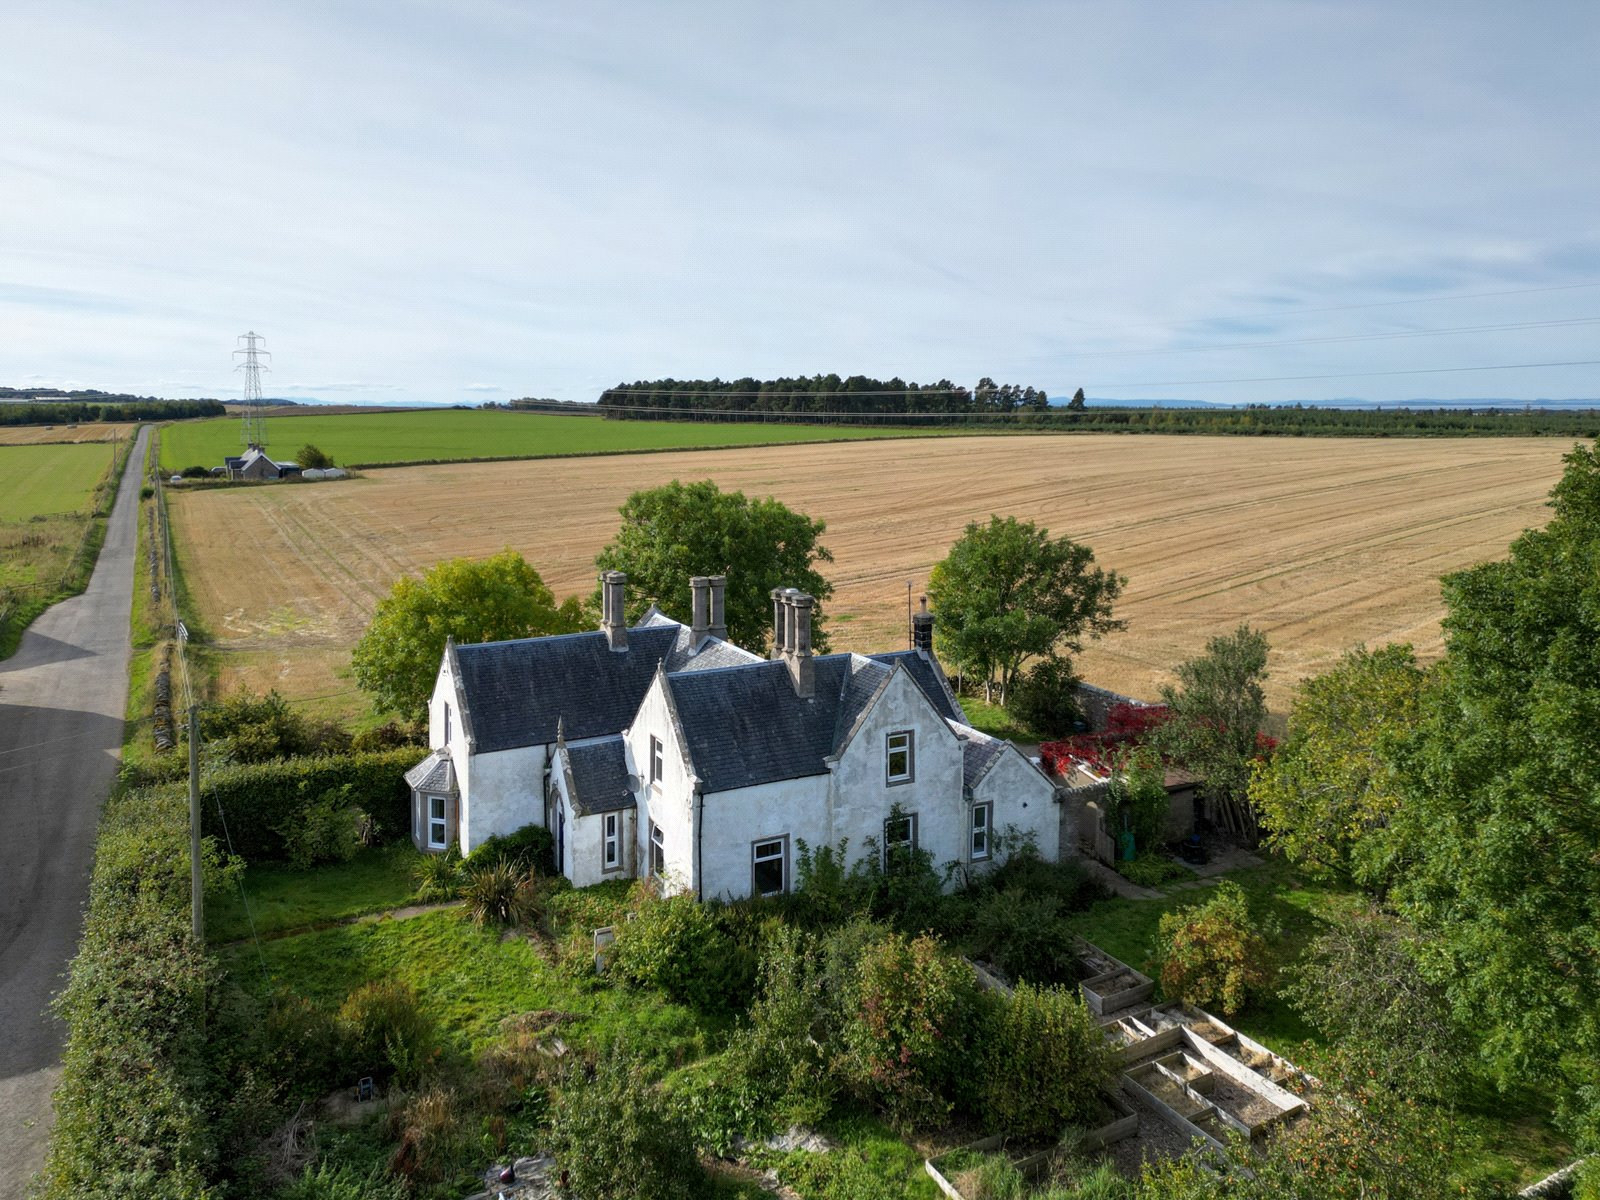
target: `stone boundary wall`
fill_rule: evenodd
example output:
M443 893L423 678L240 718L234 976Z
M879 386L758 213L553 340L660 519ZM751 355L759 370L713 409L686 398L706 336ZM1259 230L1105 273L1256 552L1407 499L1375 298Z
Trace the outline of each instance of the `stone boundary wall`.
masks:
M1076 690L1077 702L1091 733L1100 733L1107 727L1110 710L1121 703L1137 707L1156 707L1155 703L1120 694L1100 687L1080 682Z

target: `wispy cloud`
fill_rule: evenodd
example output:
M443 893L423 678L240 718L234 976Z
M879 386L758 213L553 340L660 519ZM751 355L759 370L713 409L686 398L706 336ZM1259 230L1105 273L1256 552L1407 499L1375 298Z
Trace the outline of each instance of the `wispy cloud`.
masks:
M1240 0L1216 4L855 6L829 0L796 9L714 3L553 5L431 0L381 8L287 0L253 13L246 37L232 9L194 1L88 10L25 1L0 10L0 43L8 47L6 187L0 190L0 382L41 374L116 388L234 396L233 337L251 327L267 335L276 371L269 392L431 402L505 394L589 398L617 379L833 371L966 380L982 372L1067 393L1080 382L1173 378L1139 356L1186 347L1590 314L1585 293L1553 291L1436 302L1432 297L1600 281L1600 158L1591 150L1600 94L1588 49L1600 38L1600 9L1579 0L1548 0L1535 20L1499 5L1461 5L1450 17L1373 0L1319 6ZM1219 350L1204 360L1219 378L1394 370L1462 362L1460 347L1422 340ZM1541 328L1494 336L1475 348L1487 362L1577 360L1587 332ZM1576 371L1523 371L1514 379L1528 397L1593 390ZM1205 399L1283 399L1269 384L1191 389ZM1415 387L1373 378L1374 399Z

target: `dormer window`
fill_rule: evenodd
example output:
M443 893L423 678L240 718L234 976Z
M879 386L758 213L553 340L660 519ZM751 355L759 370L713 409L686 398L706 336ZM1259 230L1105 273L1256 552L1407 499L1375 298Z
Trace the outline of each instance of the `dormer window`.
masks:
M887 734L886 745L886 778L888 785L910 782L913 778L914 771L913 750L913 735L911 731L899 731Z

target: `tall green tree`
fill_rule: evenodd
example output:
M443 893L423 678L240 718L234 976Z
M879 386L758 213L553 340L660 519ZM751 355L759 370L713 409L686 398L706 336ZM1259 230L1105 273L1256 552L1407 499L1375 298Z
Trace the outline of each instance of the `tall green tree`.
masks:
M1600 1146L1600 599L1600 457L1593 446L1578 446L1567 456L1564 474L1552 492L1553 517L1544 529L1524 532L1504 559L1444 577L1446 654L1424 699L1418 735L1402 761L1402 798L1394 821L1404 873L1394 893L1424 935L1424 968L1446 984L1456 1011L1487 1031L1486 1052L1503 1075L1547 1074L1565 1064L1577 1073L1568 1094L1582 1094L1590 1116L1589 1136Z
M1080 387L1075 392L1067 406L1070 411L1083 411L1087 408L1084 390Z
M627 572L629 619L635 618L652 603L669 616L687 623L691 617L690 578L697 575L726 575L725 616L730 640L756 653L764 650L771 634L773 587L796 587L820 602L813 612L813 646L820 651L827 648L821 605L834 591L816 565L833 561L831 553L819 543L825 524L792 510L773 497L750 499L741 492L723 492L710 480L686 484L676 481L632 494L621 508L622 525L615 539L595 559L599 569Z
M1094 564L1093 550L1066 537L1051 538L1047 529L1029 521L992 515L987 524L971 523L931 574L929 592L940 618L936 636L942 654L967 674L984 681L986 700L997 694L1003 704L1024 665L1031 660L1080 653L1084 639L1125 628L1125 623L1112 617L1112 607L1127 579Z
M1238 836L1255 837L1257 826L1246 795L1255 760L1260 756L1260 735L1266 712L1263 684L1266 674L1268 643L1265 634L1242 623L1234 632L1209 639L1204 653L1177 666L1178 687L1163 687L1163 700L1173 714L1158 733L1159 747L1201 777L1203 792L1214 816Z
M437 563L419 578L398 578L389 595L379 602L370 625L352 653L352 668L358 686L371 695L375 710L416 718L423 716L434 685L447 635L464 644L578 631L585 624L579 604L572 598L558 605L536 570L516 551L508 549L483 560L461 558Z
M1394 756L1415 728L1425 677L1408 645L1390 645L1371 652L1362 647L1345 655L1331 670L1302 684L1289 714L1287 738L1270 760L1259 761L1249 785L1250 800L1266 831L1266 843L1315 877L1350 879L1369 889L1382 889L1387 877L1387 831L1400 803Z

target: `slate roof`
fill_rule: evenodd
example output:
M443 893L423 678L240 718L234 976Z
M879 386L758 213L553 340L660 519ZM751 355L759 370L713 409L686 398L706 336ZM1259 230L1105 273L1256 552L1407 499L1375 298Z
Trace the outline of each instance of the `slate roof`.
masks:
M970 790L976 786L990 767L1006 749L1009 743L981 733L956 721L949 721L961 744L963 756L963 786Z
M965 714L961 711L940 671L931 659L914 650L906 650L870 656L875 661L889 666L904 665L941 717L966 724Z
M634 807L635 799L630 787L623 739L618 735L594 742L565 748L572 792L571 801L582 816Z
M453 763L446 749L440 748L404 774L405 781L415 790L425 792L451 792L455 790Z
M667 683L694 769L707 791L721 791L825 773L825 759L841 747L869 702L888 679L891 669L861 655L837 654L814 658L814 695L809 701L796 697L787 665L779 660L725 669L667 675Z
M603 631L455 646L459 685L469 718L475 752L484 753L555 742L557 723L563 720L569 742L615 735L631 723L659 665L678 671L694 671L760 660L725 642L709 641L697 655L689 655L689 630L674 621L663 620L630 629L628 650L612 652Z

